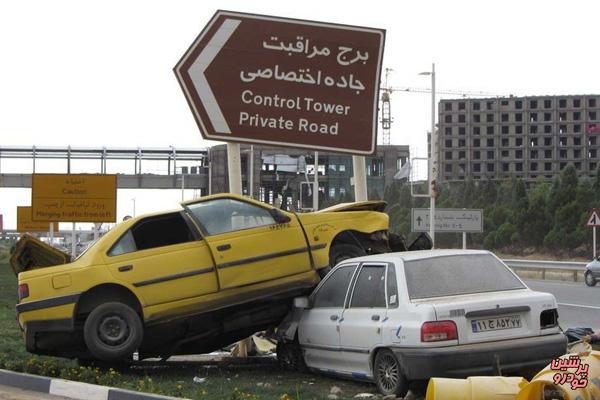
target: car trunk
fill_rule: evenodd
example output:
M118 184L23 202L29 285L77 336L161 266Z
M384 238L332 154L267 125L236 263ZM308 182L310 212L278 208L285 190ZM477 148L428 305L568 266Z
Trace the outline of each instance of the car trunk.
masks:
M500 292L490 292L467 295L462 295L425 300L417 302L433 305L438 321L445 320L451 320L456 324L459 344L465 344L534 336L538 336L541 332L540 325L540 314L548 305L553 303L552 297L546 293L533 292L527 289Z
M14 250L11 255L10 260L10 264L16 276L21 272L47 267L69 263L72 257L67 253L55 248L28 234L24 234L17 243Z

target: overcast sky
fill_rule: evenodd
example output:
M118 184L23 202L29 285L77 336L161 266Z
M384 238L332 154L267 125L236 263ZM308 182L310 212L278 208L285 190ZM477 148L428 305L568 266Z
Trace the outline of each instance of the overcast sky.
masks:
M17 145L163 147L204 147L210 144L203 141L173 73L172 68L217 9L229 10L382 28L387 30L383 66L394 70L389 79L390 85L400 87L429 87L430 79L417 73L430 70L432 61L436 63L437 89L445 90L483 91L500 95L600 94L600 54L598 50L600 2L592 1L324 1L229 1L225 0L167 1L48 1L7 0L0 2L0 146ZM392 144L410 144L413 155L424 155L426 148L426 132L430 123L430 98L428 94L402 93L392 94ZM0 208L11 229L14 197L27 198L28 193L0 188ZM119 204L132 204L130 195Z

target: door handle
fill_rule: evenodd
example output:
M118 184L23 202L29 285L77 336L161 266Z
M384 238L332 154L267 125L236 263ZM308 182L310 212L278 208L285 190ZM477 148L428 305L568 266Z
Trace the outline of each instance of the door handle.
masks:
M331 315L330 318L331 321L337 321L339 317L337 316L339 315Z
M378 315L372 315L371 318L373 321L378 321L380 320L380 316Z
M118 271L120 272L124 272L129 271L133 269L133 265L124 265L126 266L122 266L118 267Z
M231 249L231 245L229 244L222 244L224 245L217 246L217 250L220 251L225 251Z

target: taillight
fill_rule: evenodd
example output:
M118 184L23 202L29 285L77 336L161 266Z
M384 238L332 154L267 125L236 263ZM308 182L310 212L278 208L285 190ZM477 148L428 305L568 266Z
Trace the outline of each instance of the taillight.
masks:
M558 313L556 309L549 309L541 312L540 317L540 327L541 329L545 329L549 328L556 327L558 323Z
M18 289L18 300L20 301L28 297L29 295L29 291L28 284L19 284Z
M423 323L421 330L421 342L431 342L451 340L456 340L458 336L456 324L452 321L431 321Z

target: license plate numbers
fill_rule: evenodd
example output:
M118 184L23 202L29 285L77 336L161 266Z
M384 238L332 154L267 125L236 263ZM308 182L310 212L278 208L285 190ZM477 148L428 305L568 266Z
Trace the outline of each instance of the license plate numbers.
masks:
M477 319L471 321L472 331L476 333L478 332L493 331L498 330L520 328L521 326L521 319L519 315L513 315L507 316L493 318Z

